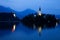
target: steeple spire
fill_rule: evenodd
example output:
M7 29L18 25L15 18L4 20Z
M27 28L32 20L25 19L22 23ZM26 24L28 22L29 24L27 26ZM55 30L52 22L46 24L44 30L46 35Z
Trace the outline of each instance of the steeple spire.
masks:
M41 11L41 8L39 8L39 11Z
M38 15L42 16L41 15L41 8L39 8L38 13Z

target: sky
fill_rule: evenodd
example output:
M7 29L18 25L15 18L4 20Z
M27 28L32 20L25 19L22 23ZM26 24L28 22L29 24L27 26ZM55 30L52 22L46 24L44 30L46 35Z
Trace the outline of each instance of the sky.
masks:
M42 10L51 9L51 10L54 9L60 9L60 5L58 4L60 4L60 0L0 0L0 5L7 7L8 7L17 11L22 11L28 9L32 9L37 11L40 6Z

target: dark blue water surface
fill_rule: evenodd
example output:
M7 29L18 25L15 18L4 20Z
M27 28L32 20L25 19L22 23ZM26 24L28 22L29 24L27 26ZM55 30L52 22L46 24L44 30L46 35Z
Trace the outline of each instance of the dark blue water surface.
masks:
M43 29L40 34L39 34L38 30L33 29L33 30L28 28L21 23L20 23L16 26L16 30L13 32L12 32L9 30L0 30L0 40L60 40L60 25L59 25L54 28L47 29ZM13 11L17 14L15 15L21 19L30 13L32 13L36 12L30 9L28 9L22 12L19 12ZM51 12L50 13L54 13L58 12L58 14L60 10L57 9L53 10L49 10L48 12L48 9L47 11L49 14L49 11L50 11ZM45 11L46 14L46 11L47 10L42 10L43 13ZM58 17L60 16L55 16ZM57 15L56 13L55 15ZM3 11L4 11L4 10L3 9ZM10 10L9 9L9 11L10 11ZM57 10L57 11L56 12L56 10Z
M56 28L52 29L43 29L41 33L40 34L39 36L38 30L32 30L28 28L22 24L21 23L17 26L15 27L17 27L15 31L13 32L12 32L8 30L4 30L2 31L1 29L0 34L0 40L60 40L60 26L56 26Z

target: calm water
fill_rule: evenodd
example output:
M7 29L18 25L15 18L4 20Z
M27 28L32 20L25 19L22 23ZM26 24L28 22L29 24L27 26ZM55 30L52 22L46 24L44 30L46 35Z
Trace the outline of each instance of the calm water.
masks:
M56 26L55 28L47 29L43 29L41 33L40 32L40 36L37 30L33 30L28 28L21 23L16 26L16 30L13 32L12 32L8 30L7 31L5 30L0 30L0 40L60 40L60 25ZM19 17L20 14L16 14L20 19L20 15ZM22 14L21 15L23 18L23 15L27 16L25 15L27 14Z
M60 25L56 26L55 28L49 29L43 29L40 34L40 36L38 32L38 31L34 29L34 30L28 28L21 23L20 24L16 26L16 30L13 32L12 32L8 30L0 30L0 40L60 40Z
M9 30L7 31L0 31L0 40L60 40L60 26L58 26L60 25L56 26L56 28L50 29L43 29L41 33L40 32L40 36L37 30L33 30L28 28L22 24L21 23L17 26L15 27L17 27L15 32L10 32ZM2 33L2 34L1 35L1 33Z

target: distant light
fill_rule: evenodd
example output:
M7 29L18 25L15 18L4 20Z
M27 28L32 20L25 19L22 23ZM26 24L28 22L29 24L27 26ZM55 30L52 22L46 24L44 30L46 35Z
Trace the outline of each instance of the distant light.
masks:
M13 14L14 17L17 17L15 16L17 15Z
M39 16L41 16L41 13L39 13Z
M42 30L41 26L40 28L39 26L38 31L41 32Z
M41 16L42 15L41 12L42 11L38 11L38 15Z
M16 25L13 25L12 32L14 32L16 28Z
M56 27L58 25L57 21L56 23Z
M33 16L36 17L36 15Z

